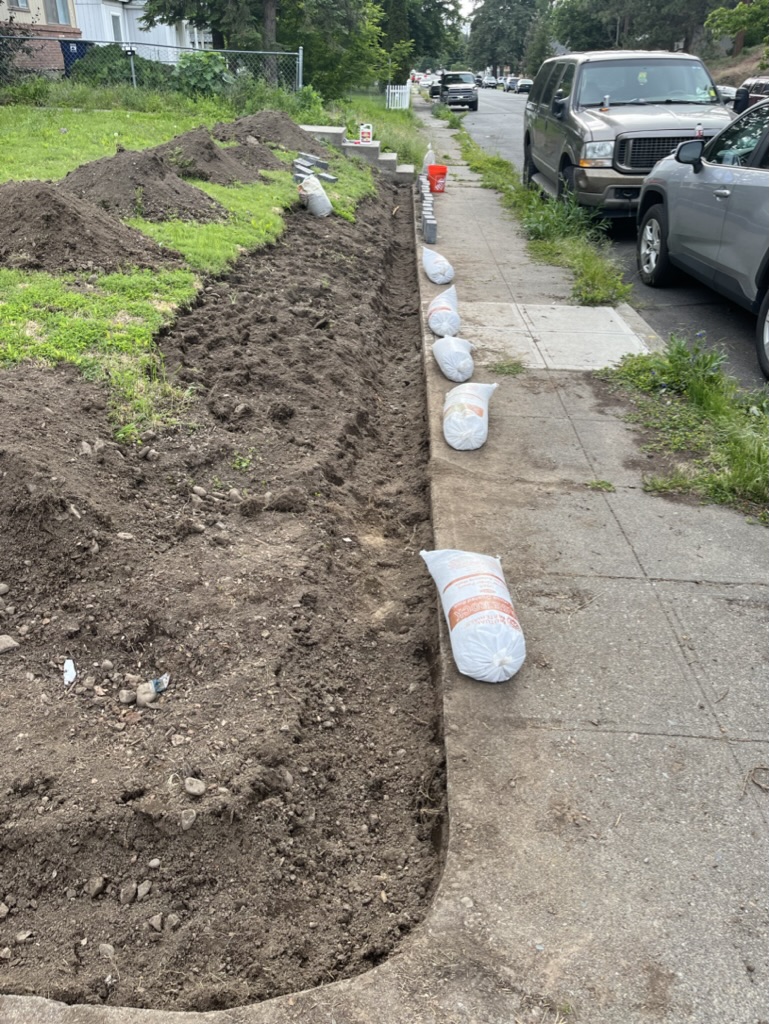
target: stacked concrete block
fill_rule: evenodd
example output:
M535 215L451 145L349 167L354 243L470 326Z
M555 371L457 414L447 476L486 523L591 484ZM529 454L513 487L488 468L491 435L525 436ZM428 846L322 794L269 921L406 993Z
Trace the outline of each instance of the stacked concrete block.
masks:
M431 244L437 242L437 221L435 215L433 195L430 190L429 183L426 175L420 174L418 181L419 185L420 211L420 230L424 242Z

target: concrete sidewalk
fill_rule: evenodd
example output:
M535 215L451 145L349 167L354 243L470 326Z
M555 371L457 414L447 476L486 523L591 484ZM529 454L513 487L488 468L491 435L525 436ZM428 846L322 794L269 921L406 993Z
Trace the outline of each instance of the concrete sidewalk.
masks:
M769 817L766 644L766 533L729 510L670 502L642 491L643 457L631 427L597 399L585 372L655 341L631 310L584 310L568 305L570 286L566 273L528 261L520 234L497 200L461 162L451 131L433 120L429 128L439 161L450 162L447 192L437 198L438 250L454 264L463 335L478 345L474 380L500 382L491 402L489 442L478 452L454 452L442 440L442 399L451 386L434 365L425 333L435 544L500 555L527 641L528 660L512 682L493 687L457 675L442 627L450 833L444 877L427 920L388 962L357 979L221 1013L199 1014L63 1006L38 999L0 997L2 1024L212 1024L306 1024L556 1024L759 1024L769 1019L766 909ZM494 376L488 366L505 358L519 358L528 369L519 378ZM439 290L423 277L422 308ZM610 481L614 491L591 490L588 482Z

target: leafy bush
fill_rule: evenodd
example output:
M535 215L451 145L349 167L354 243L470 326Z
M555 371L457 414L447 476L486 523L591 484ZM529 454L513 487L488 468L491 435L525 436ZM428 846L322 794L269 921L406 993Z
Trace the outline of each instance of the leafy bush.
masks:
M178 88L187 96L212 96L223 91L225 87L234 83L236 78L230 73L224 54L216 51L200 51L192 53L185 53L181 55L173 74Z
M70 76L73 81L94 86L113 86L123 84L132 84L131 63L129 56L117 43L104 46L95 46L90 49L86 56L76 61ZM170 66L135 55L133 59L134 71L137 85L149 89L169 89L172 85L172 70Z

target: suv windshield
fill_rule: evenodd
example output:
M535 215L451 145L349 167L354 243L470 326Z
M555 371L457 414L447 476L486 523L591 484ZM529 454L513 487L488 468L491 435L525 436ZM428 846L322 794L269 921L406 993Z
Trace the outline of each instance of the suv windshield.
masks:
M651 59L613 60L586 62L581 68L577 91L577 104L582 107L601 106L607 96L610 105L661 103L716 104L720 102L713 83L703 65L697 61L656 57Z
M466 72L468 73L455 73L447 74L443 77L445 86L461 84L466 84L475 85L475 77L472 73Z

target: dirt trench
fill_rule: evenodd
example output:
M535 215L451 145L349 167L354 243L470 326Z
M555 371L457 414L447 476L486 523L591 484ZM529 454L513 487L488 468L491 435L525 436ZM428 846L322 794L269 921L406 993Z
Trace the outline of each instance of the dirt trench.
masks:
M104 390L68 369L46 370L27 364L0 373L0 631L20 645L0 656L0 892L0 992L43 995L66 1002L202 1010L235 1006L360 973L385 958L425 916L440 873L445 815L444 752L436 671L437 618L433 590L417 552L431 543L426 428L411 187L378 180L378 197L363 204L354 225L335 217L319 221L297 208L278 244L240 259L230 274L206 284L197 303L159 339L171 381L190 389L185 426L144 436L139 447L113 441ZM168 686L143 707L135 695L167 672ZM71 659L78 677L65 687L64 659Z

